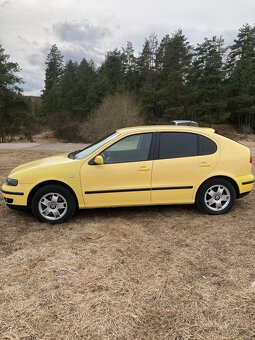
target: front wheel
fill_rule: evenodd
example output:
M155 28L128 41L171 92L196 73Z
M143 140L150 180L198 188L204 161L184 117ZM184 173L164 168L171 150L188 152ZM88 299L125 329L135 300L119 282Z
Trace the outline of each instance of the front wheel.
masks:
M227 180L223 178L214 179L210 180L202 185L197 193L196 202L197 207L203 212L209 214L213 215L217 215L226 213L231 210L234 204L236 197L236 193L234 188L232 184Z
M59 224L64 222L68 219L74 215L76 207L74 198L72 194L69 190L64 187L60 185L46 185L40 189L36 192L32 199L31 206L33 215L39 220L43 222L47 222L53 224Z

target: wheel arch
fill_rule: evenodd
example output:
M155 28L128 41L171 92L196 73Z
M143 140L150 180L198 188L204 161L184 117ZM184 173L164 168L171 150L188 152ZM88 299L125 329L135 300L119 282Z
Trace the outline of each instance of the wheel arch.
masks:
M233 186L236 193L236 198L238 199L240 195L240 193L238 185L234 179L228 176L222 175L218 175L206 179L206 180L201 183L196 192L195 197L195 201L197 200L197 196L199 192L199 191L203 185L211 180L221 178L219 179L224 179L230 182Z
M56 185L60 185L64 187L70 191L73 196L75 201L76 209L78 209L79 205L77 197L74 191L70 186L65 183L61 181L53 180L49 180L38 183L35 187L33 187L29 193L27 201L27 206L30 210L31 206L31 202L34 195L38 190L47 185L56 184Z

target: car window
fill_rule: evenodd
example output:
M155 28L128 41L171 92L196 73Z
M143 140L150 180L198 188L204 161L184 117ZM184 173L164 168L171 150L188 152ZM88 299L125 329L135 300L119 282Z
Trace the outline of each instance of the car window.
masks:
M217 145L211 140L208 138L204 136L200 135L199 138L199 155L207 155L215 153L217 149Z
M126 137L115 143L103 151L101 155L104 159L104 163L107 164L119 163L130 162L144 161L148 159L151 143L152 137L152 133L146 133L142 134L137 134Z
M198 156L198 148L197 135L192 133L172 132L164 132L160 133L160 137L159 156L160 159L174 158Z
M176 132L164 132L160 133L160 137L159 158L162 159L171 158L190 157L200 155L198 156L205 155L209 155L215 153L217 150L217 146L215 142L208 138L204 136L192 133Z
M108 142L113 139L117 137L120 134L116 132L115 132L90 145L84 149L75 153L74 158L75 159L82 159L86 157Z

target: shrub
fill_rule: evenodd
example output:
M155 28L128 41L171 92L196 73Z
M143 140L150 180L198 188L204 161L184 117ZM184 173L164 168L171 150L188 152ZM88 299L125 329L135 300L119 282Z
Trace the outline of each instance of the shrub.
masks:
M87 120L86 120L81 124L80 133L80 138L85 142L92 142L109 134L119 128L138 125L142 125L144 121L140 113L140 111L134 99L131 95L124 93L105 97L99 107L95 111L91 113Z

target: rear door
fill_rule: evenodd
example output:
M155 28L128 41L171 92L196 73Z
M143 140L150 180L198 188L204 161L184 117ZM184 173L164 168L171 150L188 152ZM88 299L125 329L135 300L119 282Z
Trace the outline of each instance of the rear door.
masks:
M203 178L207 178L214 168L219 158L219 152L217 152L217 145L211 140L204 136L195 133L179 132L159 132L157 139L157 154L153 164L151 202L152 204L183 203L190 203L194 201L194 189Z

